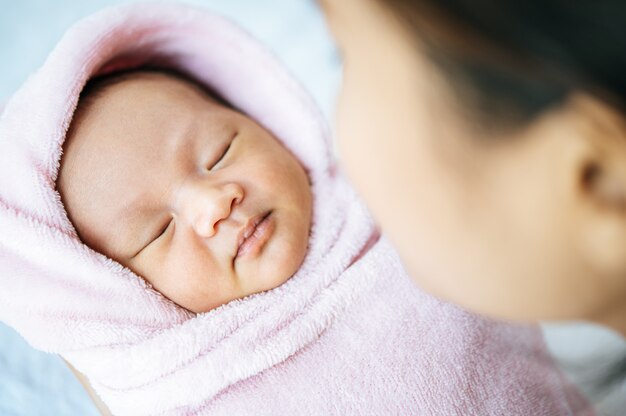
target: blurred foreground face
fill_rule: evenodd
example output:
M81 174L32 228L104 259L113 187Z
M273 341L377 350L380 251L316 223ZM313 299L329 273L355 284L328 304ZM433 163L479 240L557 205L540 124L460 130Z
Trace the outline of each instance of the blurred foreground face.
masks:
M472 123L471 113L451 91L450 84L423 53L417 41L381 3L370 0L323 0L325 15L344 57L344 84L339 100L336 121L341 157L348 174L369 205L383 229L398 248L409 271L418 284L434 294L474 310L494 316L517 319L594 319L624 330L626 315L626 233L623 192L626 181L626 148L622 121L607 107L583 93L572 97L562 106L545 113L522 128L488 135Z

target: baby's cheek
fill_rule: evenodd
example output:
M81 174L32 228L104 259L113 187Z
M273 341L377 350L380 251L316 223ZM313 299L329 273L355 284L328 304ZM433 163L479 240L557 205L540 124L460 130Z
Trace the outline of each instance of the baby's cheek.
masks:
M286 282L291 276L297 272L300 264L300 259L293 255L293 246L284 242L277 244L266 253L263 266L260 271L259 275L261 279L259 283L261 284L260 290L269 290L279 286Z
M296 272L300 266L305 256L309 237L309 228L305 218L298 216L292 216L283 223L282 238L276 241L279 243L274 247L277 257L281 257L280 262L283 274L288 277ZM280 260L276 259L277 263Z
M308 188L310 187L308 177L305 172L303 167L293 158L282 157L271 161L269 164L265 164L265 169L260 169L258 174L262 179L262 183L274 190L280 190L282 198L291 202L300 201L304 194L308 193Z
M195 310L199 304L200 296L210 291L207 285L209 279L203 278L208 274L209 262L201 262L194 253L194 249L181 241L172 239L149 248L136 257L134 264L137 273L150 283L154 289L177 304L189 310Z

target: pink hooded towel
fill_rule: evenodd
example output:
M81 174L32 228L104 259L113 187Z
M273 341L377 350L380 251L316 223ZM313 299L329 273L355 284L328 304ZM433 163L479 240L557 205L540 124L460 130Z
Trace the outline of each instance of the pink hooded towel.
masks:
M328 129L313 102L272 56L252 38L225 19L191 7L160 4L138 4L105 10L76 24L66 34L44 64L8 102L0 121L0 319L17 329L35 348L59 354L87 376L97 393L116 415L519 415L549 416L591 414L586 402L563 379L548 356L538 328L504 325L475 316L426 295L412 284L391 246L379 235L364 206L336 168ZM69 220L55 186L64 139L83 85L95 75L144 65L174 68L206 84L272 132L306 167L314 192L313 222L307 255L301 268L290 280L275 289L230 302L207 313L195 315L173 304L131 271L82 244Z

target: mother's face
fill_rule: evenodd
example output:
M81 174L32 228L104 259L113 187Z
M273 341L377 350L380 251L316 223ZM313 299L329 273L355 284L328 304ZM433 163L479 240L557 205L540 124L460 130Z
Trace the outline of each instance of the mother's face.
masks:
M526 319L580 318L600 320L625 330L626 305L626 224L625 217L626 149L623 121L604 105L590 97L579 93L520 129L488 136L472 124L471 111L467 111L433 64L420 52L420 44L382 3L371 0L325 0L322 5L344 59L344 82L337 109L337 130L344 167L389 237L395 244L413 278L426 290L477 311L505 318Z

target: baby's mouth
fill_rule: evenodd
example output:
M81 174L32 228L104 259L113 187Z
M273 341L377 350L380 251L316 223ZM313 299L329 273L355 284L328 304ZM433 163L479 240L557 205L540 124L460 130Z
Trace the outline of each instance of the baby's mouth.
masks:
M235 255L235 259L249 257L253 256L259 253L268 240L271 238L275 228L275 222L271 211L267 212L252 218L248 220L247 225L239 232L237 250Z

